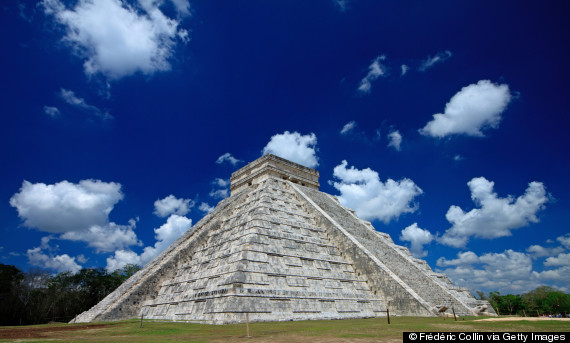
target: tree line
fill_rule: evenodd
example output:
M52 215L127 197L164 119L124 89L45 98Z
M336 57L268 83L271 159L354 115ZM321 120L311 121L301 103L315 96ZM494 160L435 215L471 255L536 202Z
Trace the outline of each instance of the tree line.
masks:
M78 273L64 272L53 275L45 270L32 269L27 272L23 272L15 266L0 264L0 325L24 325L48 323L52 321L65 322L71 321L77 315L91 308L120 285L132 275L140 269L137 265L129 265L110 273L101 268L82 269Z
M500 292L491 292L487 295L479 291L477 293L480 299L488 300L498 314L503 315L537 316L548 315L555 316L559 314L565 317L570 313L570 295L551 287L545 286L540 286L534 290L520 295L515 295L511 294L501 295Z

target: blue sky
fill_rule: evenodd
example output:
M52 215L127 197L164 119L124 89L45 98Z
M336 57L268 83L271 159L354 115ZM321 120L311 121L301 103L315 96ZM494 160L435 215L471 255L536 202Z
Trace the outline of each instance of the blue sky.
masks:
M0 144L3 161L0 171L0 262L26 269L38 267L57 272L92 267L117 268L127 263L145 264L227 195L230 173L268 152L320 170L321 190L334 195L374 225L458 284L476 290L522 293L544 284L568 291L570 287L570 219L569 98L570 60L568 15L570 7L566 1L325 1L47 0L6 2L0 8L2 74Z

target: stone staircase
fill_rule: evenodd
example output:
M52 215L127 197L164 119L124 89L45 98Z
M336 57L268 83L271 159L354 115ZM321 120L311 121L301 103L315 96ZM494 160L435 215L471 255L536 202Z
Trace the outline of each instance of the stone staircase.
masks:
M429 310L435 314L439 314L440 309L447 308L447 314L453 308L457 315L477 315L477 306L485 306L485 302L479 301L473 298L466 289L454 287L445 276L433 272L427 263L413 257L407 248L395 244L388 234L377 232L369 222L360 219L350 210L342 206L336 198L313 189L296 185L296 187L312 200L336 222L353 236L388 268L412 289L430 306ZM492 307L486 307L492 311ZM489 312L492 316L495 312Z

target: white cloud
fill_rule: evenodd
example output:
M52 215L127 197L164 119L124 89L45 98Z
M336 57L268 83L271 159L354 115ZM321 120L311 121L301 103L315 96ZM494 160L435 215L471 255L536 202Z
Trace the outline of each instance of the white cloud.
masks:
M138 239L134 230L136 226L136 221L131 219L128 225L120 225L113 223L109 223L105 225L94 225L85 230L77 231L71 231L63 233L59 238L72 241L82 241L87 243L91 247L95 248L97 253L106 252L111 252L119 249L123 249L129 246L142 244Z
M239 162L240 163L244 161L238 159L234 157L228 152L220 156L216 161L217 164L222 164L225 162L229 162L232 166L236 166Z
M541 257L552 256L556 255L564 251L564 248L560 247L553 247L549 248L543 247L539 245L533 245L526 249L526 251L532 254L533 258L537 258Z
M218 187L226 187L230 185L230 180L228 179L217 178L211 183L214 185Z
M113 256L106 259L107 264L106 269L110 272L114 271L123 267L129 264L140 265L138 266L142 266L146 263L141 263L141 259L139 255L134 252L130 250L117 250Z
M529 291L539 286L542 282L540 274L532 270L532 260L528 255L508 249L502 253L489 253L479 256L470 251L462 253L458 253L458 258L453 260L448 260L441 258L437 261L437 265L441 267L453 267L436 271L445 273L453 282L459 286L465 286L472 290L499 291L502 293L521 293Z
M440 267L457 266L461 266L474 264L479 262L479 258L474 252L468 251L466 252L461 252L457 253L458 258L453 260L448 260L443 257L441 257L437 260L436 265Z
M223 199L228 197L229 195L229 190L227 189L218 189L214 190L211 190L209 194L210 197L215 198Z
M203 202L199 205L198 209L203 212L207 214L214 210L215 207L209 205L208 203Z
M423 251L423 246L430 243L434 240L434 236L428 230L422 229L418 227L417 223L413 223L413 224L407 227L403 230L401 232L400 240L407 241L411 242L411 251L414 256L419 258L424 257L428 255L427 251Z
M263 149L262 154L273 154L291 161L313 169L319 165L316 155L317 138L315 134L302 135L297 132L292 132L286 131L282 134L277 134L271 137L270 141Z
M570 262L568 254L560 254L559 258L550 260L550 265L563 267L538 272L533 270L531 257L527 254L508 249L501 253L488 253L480 256L470 251L458 253L456 259L448 260L444 258L437 259L437 267L452 267L436 271L446 273L457 285L467 287L472 290L499 291L504 294L509 293L519 294L532 290L541 285L549 284L559 289L567 289L570 278Z
M559 284L555 284L555 287L567 293L570 289L568 289L568 280L570 280L570 266L565 266L550 270L545 270L539 273L538 274L540 279L544 282L547 281L556 282Z
M471 136L483 136L482 130L488 127L493 128L497 128L501 119L501 114L505 109L511 98L508 85L504 84L500 85L493 84L488 80L481 80L476 84L472 84L462 88L459 92L454 95L446 105L444 113L433 114L433 121L428 122L424 128L420 129L420 133L427 136L438 137L443 137L455 134L463 134Z
M190 13L190 4L188 0L172 0L172 2L175 6L178 12L182 15L189 15Z
M388 142L388 147L392 147L396 150L399 151L401 150L402 136L399 132L398 130L394 131L393 131L388 134L389 144Z
M139 255L129 250L117 250L113 256L107 258L107 265L106 269L109 271L113 271L131 263L143 266L167 248L177 239L192 226L192 220L183 216L172 214L162 226L154 230L156 242L152 247L148 246L143 249L143 253Z
M446 214L446 218L453 226L445 232L439 241L444 244L456 247L464 247L471 236L479 238L492 239L511 235L511 230L519 228L539 221L536 215L548 200L544 185L539 182L530 182L524 195L520 196L515 200L513 197L499 198L493 190L494 184L482 177L478 177L468 182L472 199L480 208L465 212L459 206L451 206Z
M88 261L88 257L87 259L83 254L81 254L76 257L76 258L79 263L85 263Z
M450 58L452 55L451 51L446 50L442 52L438 52L437 54L432 57L433 56L428 56L427 58L422 61L418 69L421 71L425 71L431 68L435 65L443 62Z
M55 256L46 254L43 252L41 247L37 247L35 248L27 250L27 255L29 264L42 268L50 269L55 270L59 273L60 272L69 272L76 273L83 268L75 262L75 258L65 254Z
M139 0L139 5L120 0L79 0L72 9L68 9L60 0L44 0L42 4L46 14L52 15L57 22L66 28L66 33L63 40L71 45L75 53L85 60L84 65L84 71L89 76L100 73L111 79L118 79L139 72L149 74L170 69L169 61L178 40L186 41L188 34L186 30L179 28L180 20L166 17L159 7L163 1L147 0ZM189 14L189 4L187 0L172 0L180 15Z
M210 191L209 195L210 197L223 199L228 197L230 192L229 187L230 183L230 179L226 179L216 178L211 184L215 187Z
M10 200L10 205L16 208L20 217L24 220L24 225L31 228L36 228L42 231L54 233L83 230L95 225L104 226L108 223L108 216L115 204L123 198L120 184L112 182L107 183L97 180L83 180L76 184L64 181L50 185L42 183L32 183L24 181L19 192L13 195Z
M370 220L377 219L387 223L391 220L398 217L402 214L416 212L418 205L413 203L414 197L423 193L421 189L410 179L404 179L400 181L389 179L384 183L380 181L378 173L368 168L361 170L352 167L347 169L347 161L342 161L342 163L334 168L334 177L341 181L332 184L341 194L338 198L343 205L355 210L359 217Z
M187 214L194 205L194 202L190 199L175 198L174 195L170 195L162 199L157 200L153 203L155 207L154 214L160 217L166 217L172 214L177 214L183 216Z
M401 76L405 75L408 71L409 70L409 66L408 66L404 64L402 65L401 66Z
M63 100L68 104L81 110L89 114L100 118L104 120L110 119L114 118L106 111L103 111L95 106L87 104L83 98L77 97L73 91L62 88L60 91L60 95Z
M369 72L360 82L358 89L359 92L365 94L370 93L372 84L373 80L374 81L379 77L385 75L385 71L386 67L379 62L386 59L385 55L376 57L369 66Z
M554 257L550 257L545 260L544 265L547 266L570 266L570 253L561 253L557 255L559 256Z
M344 125L340 132L341 135L346 135L353 131L357 125L358 124L354 121L351 121Z
M453 157L454 161L458 162L464 159L464 157L458 154Z
M568 233L562 236L558 237L557 236L557 241L559 241L565 248L570 249L570 233Z
M45 113L50 116L50 117L55 118L59 117L61 114L60 110L56 107L46 106L44 106L44 113Z
M112 182L107 183L97 180L83 180L76 184L64 181L50 185L39 183L33 184L24 180L22 187L18 193L14 194L10 200L10 205L16 208L25 226L47 232L60 234L59 239L85 242L91 247L95 248L97 252L108 252L134 245L140 245L134 230L137 222L132 218L127 225L120 225L109 221L109 215L115 204L123 198L120 184Z

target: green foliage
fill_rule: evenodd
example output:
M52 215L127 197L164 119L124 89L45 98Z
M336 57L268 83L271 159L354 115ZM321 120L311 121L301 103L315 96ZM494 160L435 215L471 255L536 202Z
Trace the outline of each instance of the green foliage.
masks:
M564 316L570 313L570 294L566 294L554 288L546 286L540 286L534 290L521 295L511 295L513 294L502 295L498 292L491 292L487 298L493 307L499 314L506 315L518 315L537 316L538 314L555 315L560 314ZM485 293L477 292L482 300Z
M23 273L13 266L0 265L1 288L0 297L0 325L17 325L46 323L50 321L70 321L78 314L91 308L120 285L140 269L135 265L128 265L111 273L101 268L91 269L83 269L75 274L68 272L51 275L45 271L33 269L27 273Z

